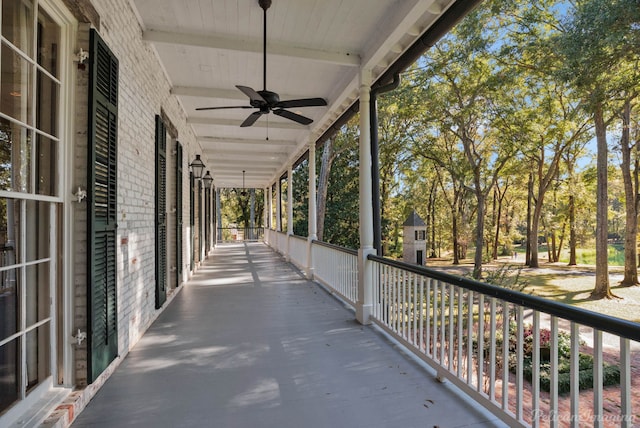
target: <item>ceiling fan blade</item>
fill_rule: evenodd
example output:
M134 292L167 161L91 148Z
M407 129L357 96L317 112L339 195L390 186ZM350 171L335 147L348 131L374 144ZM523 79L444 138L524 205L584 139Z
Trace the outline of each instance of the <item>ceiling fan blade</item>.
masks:
M306 125L312 124L313 120L309 118L292 112L287 110L279 109L275 109L277 110L273 110L273 113L280 116L294 121L301 124Z
M252 126L263 113L260 111L256 111L247 117L244 121L240 126L243 127L247 127Z
M255 108L251 106L221 106L219 107L202 107L194 109L197 111L209 110L228 109L244 109Z
M307 99L302 99L286 100L278 102L274 107L283 108L309 107L314 106L327 106L327 101L322 98L305 98Z
M236 85L236 89L237 88L250 98L251 101L257 101L266 103L266 100L257 92L253 89L249 87L240 85Z

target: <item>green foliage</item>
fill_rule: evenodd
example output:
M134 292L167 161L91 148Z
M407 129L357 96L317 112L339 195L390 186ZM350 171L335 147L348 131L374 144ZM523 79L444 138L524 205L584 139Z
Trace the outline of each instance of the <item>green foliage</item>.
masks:
M305 237L308 236L308 210L309 206L308 201L308 159L301 162L293 171L293 231L294 235Z
M540 329L540 361L539 370L540 388L545 391L550 392L551 377L550 348L555 342L558 349L558 390L560 394L570 393L571 337L568 332L559 331L556 339L552 338L550 330L546 329ZM578 353L579 386L580 390L593 389L593 373L594 359L591 354ZM524 329L523 360L523 370L524 378L530 382L533 382L533 330L531 325L526 325ZM603 363L603 382L604 386L620 384L620 372L619 367ZM510 327L511 336L510 341L510 354L509 369L515 374L517 367L517 362L515 355L517 341L515 324Z
M526 279L522 278L521 274L523 267L522 265L515 265L503 264L494 269L484 269L482 281L489 284L517 291L523 291L529 283ZM472 274L468 272L465 276L472 278Z
M345 126L336 138L335 144L340 152L334 161L330 174L327 198L327 207L325 221L324 241L332 244L354 249L359 248L359 209L358 196L359 192L358 147L357 116Z

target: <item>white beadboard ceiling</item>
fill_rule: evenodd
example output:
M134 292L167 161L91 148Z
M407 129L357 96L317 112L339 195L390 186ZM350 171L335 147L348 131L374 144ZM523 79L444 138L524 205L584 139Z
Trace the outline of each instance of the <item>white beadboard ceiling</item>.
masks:
M262 47L263 11L256 0L130 0L142 21L143 39L154 46L172 84L172 93L178 97L201 146L203 159L214 178L216 187L242 187L245 169L245 187L266 188L307 150L309 143L317 140L357 98L361 69L371 70L375 81L455 0L274 0L267 12L267 89L279 94L281 100L299 98L322 97L328 101L327 107L309 107L288 109L313 119L313 123L305 126L272 114L262 115L252 127L240 128L240 124L254 109L196 111L196 107L249 105L249 100L235 85L249 86L257 91L263 89Z

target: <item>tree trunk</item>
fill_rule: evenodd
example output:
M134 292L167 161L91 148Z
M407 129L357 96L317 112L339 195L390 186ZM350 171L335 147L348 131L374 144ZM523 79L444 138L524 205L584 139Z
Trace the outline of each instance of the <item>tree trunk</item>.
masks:
M321 158L321 162L320 173L318 178L317 201L317 239L321 242L323 239L324 225L326 210L326 204L329 181L329 177L332 163L334 159L333 152L333 138L330 138L325 142Z
M566 218L563 222L561 230L560 239L559 243L557 247L556 252L554 255L554 262L558 262L560 258L561 254L562 248L564 244L566 229Z
M529 266L533 268L539 268L538 241L539 224L541 215L542 207L542 200L539 199L536 203L530 218L530 231L528 237L528 241L530 244L530 255ZM531 189L534 187L531 185ZM533 192L531 190L531 195Z
M600 103L595 107L594 118L597 147L597 184L596 207L596 266L595 285L590 297L595 299L608 298L613 298L610 288L608 269L608 227L607 223L608 219L608 180L607 174L608 160L608 151L606 135L606 126L603 115L602 104Z
M625 256L624 277L620 285L627 286L638 285L637 254L637 233L638 233L636 192L632 178L631 171L631 154L630 129L631 105L629 100L626 100L623 111L623 126L621 140L622 162L621 167L624 185L625 199L625 221L626 219L624 254Z
M569 207L568 205L569 212L570 230L569 257L569 261L568 265L573 266L577 265L576 256L577 237L576 234L575 208L575 198L572 194L569 197Z
M459 255L460 248L459 250L458 231L456 206L454 205L451 211L452 217L452 225L453 247L453 264L457 266L460 262Z
M473 279L481 279L482 275L482 261L484 229L485 199L485 195L481 190L479 180L476 180L476 194L477 204L476 227L476 240L475 244L476 250L474 258Z
M533 196L533 173L530 171L528 183L527 201L527 205L526 236L526 240L525 265L531 266L531 211ZM536 238L536 249L537 247L537 236Z
M492 258L495 260L498 258L498 248L500 228L501 206L502 199L499 194L499 190L496 184L496 188L494 190L494 202L493 206L494 210L494 218L495 232L494 237Z

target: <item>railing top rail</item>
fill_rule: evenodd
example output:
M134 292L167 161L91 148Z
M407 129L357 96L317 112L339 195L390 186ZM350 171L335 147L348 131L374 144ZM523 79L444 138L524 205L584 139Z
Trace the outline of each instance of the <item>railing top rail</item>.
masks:
M293 238L303 241L307 241L307 238L297 235L293 234L292 234L290 235L288 235L292 238Z
M467 278L442 272L432 269L388 259L374 255L369 255L367 259L446 282L462 288L477 292L528 308L552 315L590 327L636 341L640 342L640 324L638 323L571 306L539 297L508 289Z
M358 252L359 251L339 246L321 241L317 240L312 240L312 244L321 246L325 247L357 256Z

